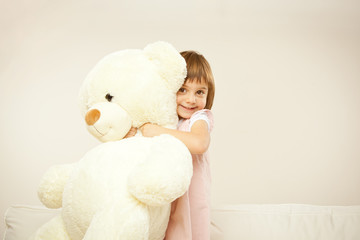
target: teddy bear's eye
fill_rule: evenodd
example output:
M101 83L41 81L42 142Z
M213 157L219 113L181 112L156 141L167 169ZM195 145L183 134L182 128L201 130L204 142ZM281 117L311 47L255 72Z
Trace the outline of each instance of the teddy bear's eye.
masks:
M113 97L113 96L108 93L105 97L110 103L111 101Z

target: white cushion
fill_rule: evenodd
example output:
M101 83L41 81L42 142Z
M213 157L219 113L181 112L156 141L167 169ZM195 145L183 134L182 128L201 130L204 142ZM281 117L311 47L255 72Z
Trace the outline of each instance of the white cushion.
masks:
M212 213L211 240L237 240L241 239L252 240L360 240L360 206L319 206L288 204L282 205L230 205L213 208ZM41 225L49 220L60 212L60 210L53 210L38 206L11 206L5 214L6 232L5 230L4 240L27 240Z
M12 206L8 208L5 214L5 229L4 240L27 240L41 225L60 213L60 210L47 209L47 208L40 206L32 206L19 205L15 206Z
M214 223L220 230L222 234L215 237L213 234L211 240L218 240L222 239L229 240L236 240L240 239L253 240L360 240L360 206L319 206L288 204L282 205L232 205L219 207L212 209L212 219Z

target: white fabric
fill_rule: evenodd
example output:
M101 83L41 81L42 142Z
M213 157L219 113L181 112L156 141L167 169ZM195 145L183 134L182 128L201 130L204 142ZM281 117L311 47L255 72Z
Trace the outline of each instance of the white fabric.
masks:
M5 229L4 240L27 240L39 227L59 213L59 209L53 210L55 209L48 209L44 207L40 206L21 206L12 206L8 208L5 214Z
M212 234L211 240L238 240L242 239L247 240L360 240L360 206L318 206L290 204L282 205L236 205L219 207L212 210L212 219L222 233L217 232L217 235Z
M360 240L360 206L320 206L289 204L282 205L231 205L213 208L212 213L212 217L211 240L320 240ZM5 216L6 232L5 230L4 240L27 240L30 235L41 225L60 212L57 210L53 210L35 206L12 206L6 212Z
M207 121L206 122L208 126L208 130L210 131L210 121L208 117L206 112L204 111L199 111L195 113L194 114L190 119L190 122L189 126L191 130L192 125L196 122L196 121L201 120Z

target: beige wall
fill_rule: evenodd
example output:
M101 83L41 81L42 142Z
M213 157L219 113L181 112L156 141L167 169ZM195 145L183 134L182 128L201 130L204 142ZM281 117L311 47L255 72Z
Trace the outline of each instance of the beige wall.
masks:
M36 194L37 185L44 171L51 165L75 161L98 143L86 130L77 108L77 93L83 79L92 66L105 54L125 48L142 48L148 43L159 40L169 41L179 50L195 49L203 53L211 63L216 80L216 99L213 109L216 119L210 151L213 170L213 204L232 203L298 203L328 205L360 205L360 2L355 0L309 1L262 0L258 1L203 0L167 1L71 1L13 1L0 2L0 192L0 215L11 204L39 204Z

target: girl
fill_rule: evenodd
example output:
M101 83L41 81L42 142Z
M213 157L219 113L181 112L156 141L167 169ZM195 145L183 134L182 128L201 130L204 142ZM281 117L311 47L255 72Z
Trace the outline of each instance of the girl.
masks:
M139 128L145 137L151 137L163 134L169 134L179 139L187 146L193 157L193 175L189 189L184 195L173 202L171 208L171 214L165 240L210 240L210 172L207 152L210 142L210 135L213 125L213 117L210 111L213 102L215 89L214 80L210 66L206 59L199 53L192 51L185 51L180 53L186 61L187 65L187 76L183 85L179 90L177 94L177 111L179 118L179 122L177 130L164 128L157 125L148 123Z

